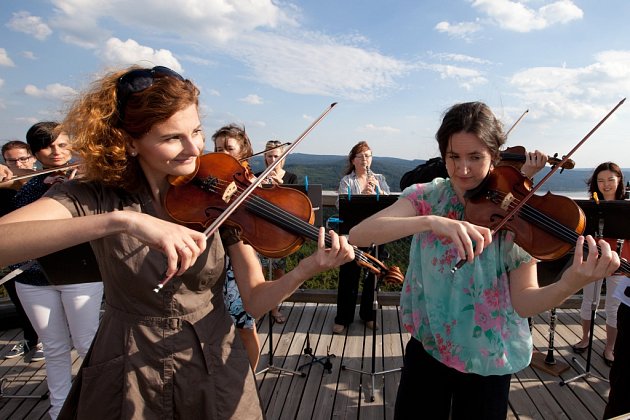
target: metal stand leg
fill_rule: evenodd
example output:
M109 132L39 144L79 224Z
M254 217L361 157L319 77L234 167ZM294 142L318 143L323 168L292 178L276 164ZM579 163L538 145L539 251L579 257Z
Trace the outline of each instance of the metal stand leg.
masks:
M5 394L5 384L8 380L7 377L2 377L0 380L0 398L19 399L35 399L44 400L48 398L49 394L48 389L44 394L40 395L15 395Z
M567 380L560 381L559 385L562 386L579 379L588 379L590 376L609 383L608 379L593 374L590 370L591 365L592 347L594 333L595 317L601 291L601 280L598 280L595 284L595 291L591 307L591 321L589 333L589 341L587 350L586 367L582 366L576 356L572 357L572 361L583 371L583 373Z
M379 308L378 297L378 293L380 289L380 279L376 277L374 284L374 297L373 301L374 323L374 327L372 331L372 345L371 368L369 372L351 368L342 365L340 369L357 373L361 375L369 375L371 380L371 386L370 395L366 394L365 402L374 402L375 388L376 388L375 381L377 376L384 375L402 370L402 368L397 368L384 371L376 371L376 339L377 335L376 330L377 330L376 321L378 318ZM374 256L378 259L378 253L375 247Z
M268 366L264 368L255 374L256 375L262 374L268 372L273 372L281 374L289 374L298 375L304 377L306 376L306 373L279 367L273 364L273 330L272 311L269 311L268 315L269 327L269 335L268 339L269 345L269 362ZM273 280L273 274L272 261L269 257L269 264L268 268L269 272L268 277L269 280Z
M330 344L327 348L326 356L316 357L313 353L312 349L310 346L309 334L307 330L306 341L306 346L304 349L304 354L311 357L311 361L307 362L303 364L298 367L298 371L302 371L302 369L308 366L311 366L316 363L322 364L325 372L332 373L332 363L330 359L336 357L335 354L330 354Z

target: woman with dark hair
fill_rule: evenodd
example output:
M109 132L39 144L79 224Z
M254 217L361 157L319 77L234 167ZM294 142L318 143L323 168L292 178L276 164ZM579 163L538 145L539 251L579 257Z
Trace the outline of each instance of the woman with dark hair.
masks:
M597 166L587 182L589 197L594 198L596 194L598 200L623 200L625 196L624 178L621 169L615 162L605 162ZM612 275L605 278L606 290L605 310L606 314L606 341L603 356L605 363L611 367L615 358L613 352L617 335L617 314L620 302L614 295L615 290L621 279L626 276L620 275ZM582 301L580 311L582 334L581 340L572 346L573 352L582 353L588 349L593 302L596 302L596 308L599 306L602 282L588 284L583 288ZM605 238L613 250L617 251L621 257L628 259L630 255L630 243L614 238Z
M514 235L505 229L494 233L488 228L464 221L465 193L479 186L486 178L500 158L499 149L506 142L502 124L485 104L478 102L455 104L445 113L436 138L449 175L448 179L438 178L429 183L411 185L403 191L397 202L350 229L349 241L358 246L387 243L413 234L408 267L401 294L401 312L403 325L412 337L406 347L403 368L396 401L395 419L417 418L419 412L427 418L453 419L474 418L505 420L507 413L511 375L529 366L532 352L532 340L527 318L559 304L585 285L616 271L620 264L618 256L605 241L599 241L602 256L598 256L595 240L589 236L577 240L573 263L556 283L543 287L538 286L535 260L514 242ZM451 270L460 258L468 262L455 272ZM585 260L583 246L586 242L589 250Z
M235 277L230 252L237 252L240 248L231 248L224 242L228 256L226 267L226 278L223 292L225 303L247 352L253 370L256 370L260 354L260 343L257 331L255 318L244 309L243 301ZM215 152L225 153L240 161L251 156L253 152L250 140L244 128L235 124L229 124L218 129L212 136ZM239 238L239 232L230 227L223 228L222 237L227 238ZM247 159L241 164L248 165Z
M338 196L352 194L362 194L369 195L390 193L389 187L383 175L373 173L371 169L373 158L372 150L366 141L360 141L352 147L348 155L344 176L340 181L338 191ZM361 272L361 268L356 262L352 261L340 266L337 299L337 312L332 329L334 334L343 334L354 319ZM360 319L365 322L367 327L372 329L376 327L373 308L374 288L375 277L373 273L368 273L363 284L359 314ZM383 253L383 248L379 247L379 255Z
M0 242L0 266L37 257L89 240L95 253L105 286L105 310L97 333L59 418L121 419L153 418L262 419L263 410L249 360L223 302L223 283L225 279L225 251L218 231L208 239L204 234L173 222L163 203L172 178L194 174L204 146L204 137L199 115L199 90L193 83L169 68L158 66L149 69L136 66L105 74L72 104L62 125L82 159L83 179L57 184L42 198L0 219L0 237L14 237L14 241ZM324 229L320 229L317 250L282 278L270 283L265 282L256 254L234 261L234 271L247 311L259 317L286 298L308 278L354 258L353 249L344 238L330 232L330 247L326 247ZM229 247L240 247L244 244L237 237ZM157 283L167 281L157 294L153 290Z
M45 349L47 381L50 394L51 407L49 414L52 419L56 418L70 389L72 380L72 370L71 349L75 347L80 357L85 357L98 327L103 291L103 286L93 252L87 242L39 257L35 263L16 279L16 290L26 312L42 343L36 350L31 359L43 360ZM58 122L47 121L34 124L27 132L26 139L31 151L44 169L63 168L72 160L72 153L68 135L60 131ZM14 206L19 209L39 199L55 184L66 181L74 175L56 174L41 174L32 178L21 188L13 199Z

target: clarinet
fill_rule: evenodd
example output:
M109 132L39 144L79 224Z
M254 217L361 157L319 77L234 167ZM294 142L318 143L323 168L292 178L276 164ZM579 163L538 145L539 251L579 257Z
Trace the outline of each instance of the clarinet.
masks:
M373 172L372 171L368 165L365 166L367 176L367 180L368 179L374 176ZM368 181L368 185L375 187L375 192L378 193L379 191L379 187L377 182L377 184L373 184L373 183Z

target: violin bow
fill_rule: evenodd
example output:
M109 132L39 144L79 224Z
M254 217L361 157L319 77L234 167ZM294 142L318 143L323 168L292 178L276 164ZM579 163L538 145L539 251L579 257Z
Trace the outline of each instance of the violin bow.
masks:
M283 160L323 119L337 104L336 102L330 105L323 111L321 115L314 120L289 146L279 158L273 162L231 203L213 222L203 233L208 238L212 236L218 229L265 179ZM160 291L169 280L164 279L152 290L156 293Z
M511 132L520 122L526 115L529 111L529 109L526 109L521 115L513 124L508 130L505 134L506 139L507 138Z
M79 167L82 164L78 163L74 163L76 164L71 164L58 167L41 170L35 171L26 175L22 175L8 179L3 180L2 182L12 182L30 178L36 176L44 174L62 171L71 169Z
M528 201L551 176L569 160L569 159L604 122L625 102L626 98L623 98L620 102L601 119L573 148L557 165L552 166L551 170L533 187L531 189L529 193L515 205L493 230L495 232L499 230L515 216ZM451 269L451 273L455 273L459 269L466 263L466 260L462 259Z
M249 160L254 157L276 149L282 147L286 146L291 145L291 142L286 142L281 144L264 150L253 154L251 156L239 159L239 162L245 161Z

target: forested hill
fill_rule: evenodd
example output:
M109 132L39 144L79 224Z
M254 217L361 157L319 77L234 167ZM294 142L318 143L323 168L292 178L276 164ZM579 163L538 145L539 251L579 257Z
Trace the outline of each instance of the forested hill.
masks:
M298 175L301 184L308 175L308 184L321 184L324 190L337 190L340 180L343 175L348 156L301 154L295 153L289 156L285 165L285 169ZM404 173L411 170L425 161L421 160L409 160L386 157L375 157L371 167L373 171L384 175L392 192L400 192L399 183L401 178ZM564 170L562 173L556 172L540 191L581 192L587 190L586 181L592 173L593 168L583 169ZM253 158L251 164L255 173L264 169L262 157L258 156ZM624 176L626 180L630 180L630 170L624 170ZM535 179L541 179L547 172L543 171Z

